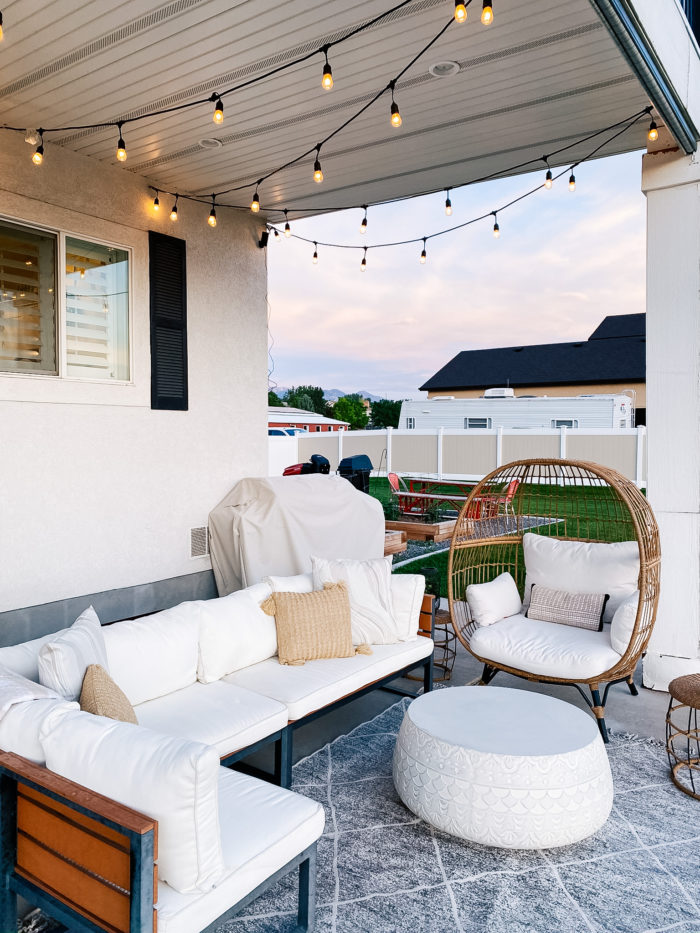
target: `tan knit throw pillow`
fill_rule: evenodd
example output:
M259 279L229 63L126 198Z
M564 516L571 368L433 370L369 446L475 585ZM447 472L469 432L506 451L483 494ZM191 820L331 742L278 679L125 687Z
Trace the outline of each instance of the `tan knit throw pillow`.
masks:
M135 724L139 724L132 705L126 696L103 667L97 664L93 664L88 666L84 677L79 701L81 710L108 718Z
M288 665L303 665L307 660L348 657L358 654L372 654L368 645L359 645L356 650L352 642L350 603L346 582L323 585L323 589L308 593L278 592L272 594L261 606L264 612L275 617L277 635L279 664Z

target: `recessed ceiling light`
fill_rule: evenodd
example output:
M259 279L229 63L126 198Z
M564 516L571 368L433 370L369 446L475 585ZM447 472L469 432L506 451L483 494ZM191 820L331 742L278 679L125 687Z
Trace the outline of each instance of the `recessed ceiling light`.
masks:
M432 64L428 69L430 74L435 77L442 78L453 76L460 71L460 66L457 62L451 61L443 61Z
M201 148L206 149L211 149L220 148L224 145L221 140L216 138L204 138L199 140L198 144Z

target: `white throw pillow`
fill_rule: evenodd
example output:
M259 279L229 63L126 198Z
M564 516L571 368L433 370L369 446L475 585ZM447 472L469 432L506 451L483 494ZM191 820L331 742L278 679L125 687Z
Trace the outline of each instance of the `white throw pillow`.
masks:
M236 671L268 659L277 653L277 643L275 618L263 612L259 605L271 595L272 590L268 583L263 582L220 598L198 602L200 623L197 679L203 683L210 683Z
M415 638L418 632L423 598L425 591L425 577L421 574L405 574L397 573L391 575L391 592L393 615L400 632L400 640L405 641Z
M165 736L146 728L105 718L81 711L56 711L48 714L42 726L40 736L48 768L56 773L141 812L158 821L158 877L180 893L210 890L224 872L218 816L218 785L219 755L213 747L184 739Z
M619 604L611 622L610 635L611 644L614 650L623 655L627 649L633 632L639 601L639 591L637 590Z
M559 590L580 593L605 593L610 595L603 616L605 622L610 622L617 608L623 600L637 589L639 572L639 552L637 541L608 543L567 540L526 532L522 538L526 575L523 605L528 608L530 600L530 591L532 584L539 584Z
M86 668L92 664L98 664L109 670L104 639L101 624L94 609L91 605L78 618L72 626L41 647L38 657L39 682L67 700L75 700L79 697Z
M391 595L391 569L384 557L368 560L355 560L345 559L331 560L311 556L314 589L322 589L325 583L345 582L348 586L351 610L352 637L354 644L395 644L402 640L402 632L394 617Z
M485 583L469 585L466 590L466 598L472 618L479 626L486 626L521 612L522 602L514 579L509 572L504 572L493 580Z
M311 573L303 573L295 575L283 577L279 576L268 576L264 578L263 582L269 585L273 592L285 592L308 593L313 591L313 578Z

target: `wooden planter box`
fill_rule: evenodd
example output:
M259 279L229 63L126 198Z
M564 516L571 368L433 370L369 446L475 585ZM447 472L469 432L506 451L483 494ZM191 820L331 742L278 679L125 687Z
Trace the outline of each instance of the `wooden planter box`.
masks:
M453 519L432 523L405 518L397 521L386 521L386 531L404 531L408 540L440 542L449 540L452 536L457 519Z

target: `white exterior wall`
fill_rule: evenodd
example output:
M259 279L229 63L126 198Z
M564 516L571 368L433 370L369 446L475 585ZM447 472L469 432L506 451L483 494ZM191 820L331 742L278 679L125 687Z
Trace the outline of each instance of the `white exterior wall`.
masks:
M0 142L0 216L132 248L132 384L124 386L49 377L0 375L0 611L199 572L210 567L208 558L193 560L189 558L189 528L206 524L209 511L241 476L267 474L265 253L256 246L262 222L245 213L219 210L216 230L207 226L208 207L181 200L178 223L169 222L170 199L162 194L160 217L155 218L147 182L123 169L104 165L49 144L42 167L31 164L32 149L18 136L4 133ZM150 407L148 229L187 239L189 412L151 411Z

